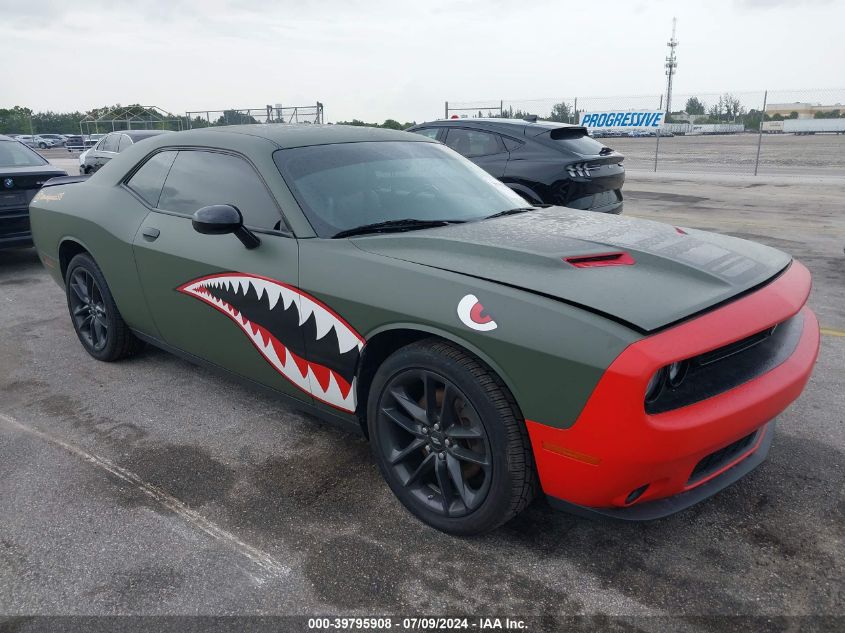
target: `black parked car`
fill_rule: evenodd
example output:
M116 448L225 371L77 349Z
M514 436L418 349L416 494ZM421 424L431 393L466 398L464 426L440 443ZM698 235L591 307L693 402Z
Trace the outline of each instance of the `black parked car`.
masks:
M623 205L622 190L625 174L622 163L624 156L590 137L584 127L552 122L536 122L512 119L479 118L434 121L414 126L408 130L439 140L466 157L506 184L533 204L543 203L610 213L620 213Z
M24 144L7 136L0 135L0 249L13 246L18 246L31 244L31 238L28 207L32 199L45 181L57 176L67 176L66 172L51 165L37 153Z
M147 138L167 132L160 130L124 130L126 131L113 132L106 135L94 146L87 151L80 159L80 174L92 174L98 170L116 155L130 146Z

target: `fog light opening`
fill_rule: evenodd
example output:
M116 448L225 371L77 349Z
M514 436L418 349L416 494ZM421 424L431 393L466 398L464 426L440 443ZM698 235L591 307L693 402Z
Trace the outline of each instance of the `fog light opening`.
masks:
M628 493L630 494L625 498L625 504L628 505L633 503L642 496L644 492L648 489L649 485L650 484L646 484Z

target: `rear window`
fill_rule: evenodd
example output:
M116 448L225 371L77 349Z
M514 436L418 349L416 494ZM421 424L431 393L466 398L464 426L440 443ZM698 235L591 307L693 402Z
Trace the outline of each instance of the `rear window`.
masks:
M588 136L585 128L559 128L551 131L549 135L551 139L558 145L567 150L580 155L599 156L605 145Z
M49 163L35 152L28 147L17 141L0 141L0 167L15 167L42 166Z

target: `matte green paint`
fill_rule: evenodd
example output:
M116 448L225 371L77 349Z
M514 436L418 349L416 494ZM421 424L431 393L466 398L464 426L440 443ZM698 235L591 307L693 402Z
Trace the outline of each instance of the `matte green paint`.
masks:
M391 329L414 328L447 338L473 352L490 365L508 385L526 417L560 428L571 426L606 368L626 347L652 329L659 328L729 298L770 278L790 262L788 256L767 247L701 232L682 235L669 225L557 208L481 222L408 233L337 240L318 239L272 161L272 153L279 148L329 143L387 140L433 142L420 135L368 128L269 125L206 129L158 136L139 143L111 161L87 182L51 187L31 205L33 235L41 256L57 258L62 239L75 239L88 249L103 270L122 315L134 329L308 403L313 400L277 374L230 319L204 303L176 291L177 286L202 276L227 271L257 274L295 285L328 305L366 338ZM121 182L146 156L162 148L217 148L238 153L251 162L277 200L294 235L261 233L262 245L250 252L233 235L209 236L194 232L189 217L148 209ZM562 261L562 257L620 250L633 254L637 265L578 270ZM457 304L466 294L475 294L499 326L491 332L474 331L457 317ZM152 243L141 236L140 227L159 228L161 236ZM50 273L62 284L57 268Z

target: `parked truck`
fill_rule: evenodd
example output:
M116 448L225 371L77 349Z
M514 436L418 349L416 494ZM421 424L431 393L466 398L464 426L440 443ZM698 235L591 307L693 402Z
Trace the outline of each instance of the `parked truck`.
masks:
M820 133L828 133L845 134L845 118L839 118L835 119L788 119L784 121L783 133L793 133L797 135L806 135Z

